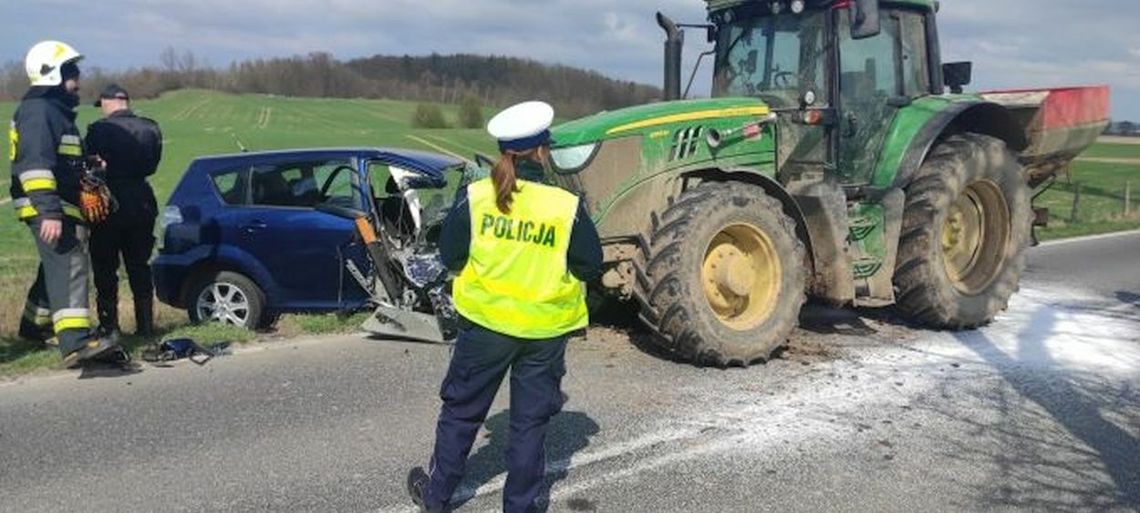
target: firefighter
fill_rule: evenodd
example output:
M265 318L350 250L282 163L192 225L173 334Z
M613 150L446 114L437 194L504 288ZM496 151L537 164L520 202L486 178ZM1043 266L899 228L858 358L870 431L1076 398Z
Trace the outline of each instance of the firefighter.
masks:
M154 230L157 213L157 203L153 190L145 179L156 172L162 154L162 135L157 122L135 115L130 108L130 98L126 90L113 83L102 91L94 104L101 109L104 118L89 125L85 141L88 154L98 157L103 164L106 183L118 206L105 220L92 226L90 248L100 335L107 336L118 332L118 271L121 257L126 270L135 308L136 335L149 336L153 334L153 307L154 289L149 261L155 244Z
M502 156L488 177L461 189L441 233L441 256L448 267L459 274L453 282L453 298L463 324L439 395L443 402L436 429L434 451L427 469L416 467L410 471L406 482L414 503L424 511L443 511L461 480L469 451L505 375L510 372L510 446L507 452L508 475L504 490L503 509L508 513L538 511L544 494L545 459L544 446L548 422L562 408L561 380L565 372L564 359L568 336L586 329L588 322L584 283L600 275L602 253L597 231L578 196L542 182L550 173L549 127L553 119L553 109L543 102L527 102L507 109L489 121L488 130L498 141Z
M80 76L78 61L83 57L69 45L56 41L43 41L33 46L27 54L25 64L31 85L14 114L9 133L12 177L10 191L18 218L27 224L35 239L40 260L36 279L29 292L20 327L21 337L44 341L54 336L65 365L70 368L88 361L122 353L118 345L111 341L98 338L91 333L88 309L88 260L87 247L88 229L80 206L81 181L84 171L84 150L75 122Z

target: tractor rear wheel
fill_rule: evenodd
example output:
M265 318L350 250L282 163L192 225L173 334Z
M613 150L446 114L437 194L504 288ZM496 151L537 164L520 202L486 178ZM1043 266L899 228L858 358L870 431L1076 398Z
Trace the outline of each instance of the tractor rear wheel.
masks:
M1009 298L1017 289L1031 232L1031 197L1016 157L1002 141L986 135L967 133L949 137L935 147L906 191L907 195L898 262L893 280L897 291L897 308L909 318L931 327L945 329L969 329L985 324L1007 307Z
M794 221L784 213L779 202L759 188L737 183L714 183L699 186L682 194L660 217L644 267L638 274L638 296L642 303L642 320L655 332L654 343L674 358L702 365L725 366L744 366L767 357L785 340L796 324L805 293L804 246L796 235Z

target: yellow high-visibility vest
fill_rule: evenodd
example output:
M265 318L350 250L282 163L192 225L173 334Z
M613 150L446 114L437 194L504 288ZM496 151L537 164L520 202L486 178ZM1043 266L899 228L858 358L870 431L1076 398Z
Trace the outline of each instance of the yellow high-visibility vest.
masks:
M496 206L494 185L489 178L472 183L467 188L471 222L471 241L467 263L453 284L453 298L457 311L470 321L497 332L525 339L541 339L557 337L588 326L588 312L585 300L585 285L568 271L567 252L579 201L575 195L558 188L520 180L509 214L503 214Z

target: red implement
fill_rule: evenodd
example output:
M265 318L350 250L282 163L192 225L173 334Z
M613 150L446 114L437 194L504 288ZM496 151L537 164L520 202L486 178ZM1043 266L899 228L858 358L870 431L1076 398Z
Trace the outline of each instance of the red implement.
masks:
M1068 166L1074 158L1094 143L1108 124L1110 93L1108 86L1087 86L1043 89L996 91L981 93L984 98L1004 106L1012 111L1025 130L1028 146L1020 155L1031 185L1036 186L1050 177L1067 170Z

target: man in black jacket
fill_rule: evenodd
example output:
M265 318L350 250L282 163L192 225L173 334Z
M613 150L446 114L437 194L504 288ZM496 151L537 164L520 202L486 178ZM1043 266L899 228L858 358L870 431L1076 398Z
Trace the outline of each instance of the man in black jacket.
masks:
M121 257L126 269L135 305L136 334L146 336L153 334L153 307L154 289L149 261L155 244L154 228L157 215L157 205L154 193L146 178L156 172L162 154L162 135L157 123L150 119L135 115L130 109L128 92L114 83L104 89L95 103L106 117L88 126L86 140L88 153L101 159L105 166L106 183L118 204L118 209L108 215L107 219L93 227L91 242L91 256L97 295L97 308L101 335L118 332L118 270Z
M75 123L80 74L77 62L83 57L67 44L56 41L43 41L33 46L26 55L25 66L31 85L14 114L9 132L12 181L10 186L11 198L19 219L27 224L35 238L40 264L36 279L29 291L19 330L21 337L45 341L55 336L66 367L75 367L86 361L121 353L119 346L113 342L93 336L90 327L88 304L88 280L87 228L85 218L79 207L84 155L81 138Z

